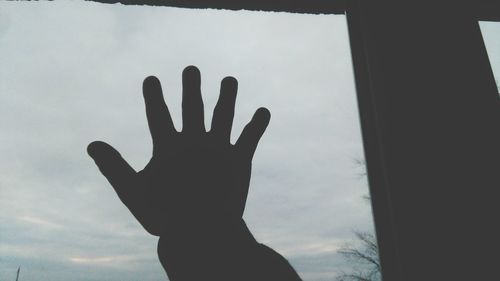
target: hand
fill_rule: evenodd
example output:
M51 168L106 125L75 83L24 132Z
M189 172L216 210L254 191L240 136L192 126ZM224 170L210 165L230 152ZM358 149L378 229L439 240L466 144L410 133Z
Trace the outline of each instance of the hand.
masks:
M204 124L204 110L200 87L200 72L195 66L189 66L183 72L183 96L182 107L183 125L182 132L176 131L169 112L164 100L159 80L152 75L144 80L143 87L147 118L153 142L153 154L151 160L142 171L137 172L108 144L97 141L88 145L88 153L115 190L119 197L145 229L151 234L159 236L174 230L193 225L218 225L235 222L242 218L248 192L251 170L251 161L258 143L270 120L270 112L264 108L258 109L234 145L230 144L230 139L237 89L237 79L228 76L222 80L219 99L214 111L210 132L206 132Z

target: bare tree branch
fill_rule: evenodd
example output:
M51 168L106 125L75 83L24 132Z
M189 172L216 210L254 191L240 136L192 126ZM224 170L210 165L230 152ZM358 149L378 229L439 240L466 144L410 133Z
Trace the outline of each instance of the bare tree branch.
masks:
M353 269L348 273L343 272L335 279L338 281L377 281L381 280L381 268L375 235L365 232L354 232L357 239L362 244L356 248L351 246L342 248L338 252L351 262Z

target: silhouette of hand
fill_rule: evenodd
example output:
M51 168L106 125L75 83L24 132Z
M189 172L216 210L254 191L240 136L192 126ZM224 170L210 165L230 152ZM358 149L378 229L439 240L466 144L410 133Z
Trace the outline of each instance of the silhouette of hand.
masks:
M122 201L146 230L154 236L187 229L191 226L212 226L236 223L241 220L246 202L251 172L251 161L258 143L270 120L270 112L264 108L258 109L234 145L230 143L230 138L237 88L237 79L228 76L222 80L219 99L214 111L210 132L206 132L204 124L204 110L200 87L200 73L196 67L190 66L183 71L183 96L182 107L183 125L182 132L176 131L164 100L159 80L152 75L144 80L143 87L147 118L153 142L153 152L151 160L142 171L136 172L121 156L116 150L106 143L98 141L91 143L88 147L88 152L102 173L108 180Z

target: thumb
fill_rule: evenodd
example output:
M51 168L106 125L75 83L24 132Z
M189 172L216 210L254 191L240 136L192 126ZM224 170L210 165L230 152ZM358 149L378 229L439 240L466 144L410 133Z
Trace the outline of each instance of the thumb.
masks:
M125 199L130 192L130 184L132 179L136 173L134 169L121 157L120 153L107 143L100 141L96 141L89 144L87 148L87 152L95 162L101 172L113 187L121 200L125 202Z

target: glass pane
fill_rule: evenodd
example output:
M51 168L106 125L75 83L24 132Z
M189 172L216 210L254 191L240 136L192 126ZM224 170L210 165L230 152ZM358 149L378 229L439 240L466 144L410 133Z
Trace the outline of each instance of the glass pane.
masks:
M166 276L156 254L157 238L147 234L122 203L86 153L87 144L95 140L103 140L113 145L138 171L149 161L152 147L143 105L142 80L149 75L156 75L162 81L165 97L177 128L181 130L181 72L186 65L197 65L201 71L206 125L209 129L213 109L218 97L220 79L230 74L240 81L232 139L233 143L258 107L265 106L272 112L271 122L254 156L251 185L244 218L258 241L271 247L286 257L305 281L334 280L343 274L358 271L369 274L372 266L356 260L344 251L350 247L369 250L354 233L360 233L373 240L373 224L364 169L363 154L345 17L341 16L210 10L193 10L158 7L109 5L73 2L0 2L0 128L1 132L0 185L0 280L14 280L20 266L20 280L121 280L164 280Z
M500 22L492 22L480 21L479 23L488 54L490 62L495 78L500 93Z

